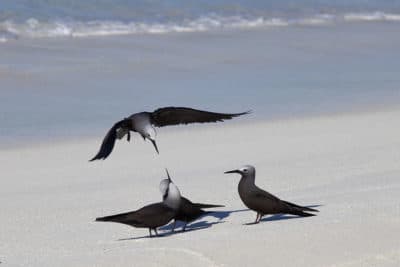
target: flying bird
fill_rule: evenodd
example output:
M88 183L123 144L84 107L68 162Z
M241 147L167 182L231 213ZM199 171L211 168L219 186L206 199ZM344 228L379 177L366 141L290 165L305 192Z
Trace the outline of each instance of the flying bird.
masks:
M116 139L121 139L126 136L128 143L131 137L130 133L131 131L136 132L141 135L144 140L150 140L158 154L159 152L155 139L156 135L155 127L160 127L183 124L198 123L218 122L231 119L243 115L251 113L250 111L239 113L218 113L193 109L184 107L164 107L151 112L142 112L133 114L129 117L115 123L107 133L98 152L90 161L105 159L110 155L114 147Z
M174 222L172 231L174 231L176 226L176 222L179 221L185 222L183 227L181 231L185 231L187 224L207 214L213 213L215 211L206 211L202 209L224 207L223 205L209 204L198 203L194 203L185 197L181 196L181 200L179 208L174 218ZM166 184L172 182L172 181L167 169L166 171L168 179L165 179L160 182L160 187L165 186L162 184Z
M181 200L181 196L179 190L171 180L170 182L166 183L160 184L160 189L163 196L163 201L161 202L151 204L143 207L138 210L104 217L96 218L96 221L109 222L113 222L120 223L140 228L149 228L149 236L152 237L152 229L158 237L157 227L163 226L170 222L174 218L178 211L180 204Z
M225 172L226 174L233 173L237 173L241 175L241 179L238 186L238 189L240 197L243 202L248 208L257 212L257 216L254 223L259 223L261 219L264 215L273 214L290 214L304 217L308 216L312 216L316 215L308 212L318 212L318 210L306 207L301 206L282 200L275 196L263 190L255 185L255 168L250 165L246 165L239 169Z

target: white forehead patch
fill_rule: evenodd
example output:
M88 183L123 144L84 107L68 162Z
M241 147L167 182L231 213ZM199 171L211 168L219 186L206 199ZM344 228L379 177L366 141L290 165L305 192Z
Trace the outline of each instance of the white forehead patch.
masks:
M248 167L244 166L239 169L241 171L247 171L250 169Z
M239 170L243 172L249 172L247 173L254 172L255 168L253 166L249 165L244 165L246 166L241 167Z

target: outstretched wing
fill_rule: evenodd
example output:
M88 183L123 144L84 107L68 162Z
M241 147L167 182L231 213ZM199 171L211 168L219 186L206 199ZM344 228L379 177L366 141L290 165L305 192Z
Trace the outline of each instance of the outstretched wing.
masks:
M107 158L112 151L114 147L115 141L117 137L117 130L122 126L125 124L125 120L121 120L113 125L113 126L107 133L102 143L99 151L98 152L90 161L98 160Z
M151 122L154 126L161 127L171 125L186 124L193 123L197 123L218 122L231 119L238 116L248 114L252 111L248 111L240 113L231 113L233 114L225 113L218 113L199 110L183 107L166 107L155 110L151 115Z

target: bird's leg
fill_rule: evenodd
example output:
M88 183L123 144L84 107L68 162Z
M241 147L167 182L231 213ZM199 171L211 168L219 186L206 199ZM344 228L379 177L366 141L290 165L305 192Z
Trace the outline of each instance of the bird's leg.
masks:
M158 235L157 228L155 228L153 229L157 237Z
M257 212L257 215L256 219L254 223L257 223L258 218L259 214Z
M259 223L261 221L262 215L263 214L259 213L259 217L257 223Z
M130 142L131 137L130 132L128 129L127 136L127 141Z
M151 227L150 229L149 227L149 236L152 237Z
M187 224L187 223L186 221L182 229L182 232L185 232Z
M174 220L173 227L172 231L170 232L174 232L176 225L176 220Z

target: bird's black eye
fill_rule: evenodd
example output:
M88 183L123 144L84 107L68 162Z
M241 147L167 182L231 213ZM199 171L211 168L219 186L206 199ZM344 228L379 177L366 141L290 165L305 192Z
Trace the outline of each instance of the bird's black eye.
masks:
M242 170L245 172L247 172L247 169Z

